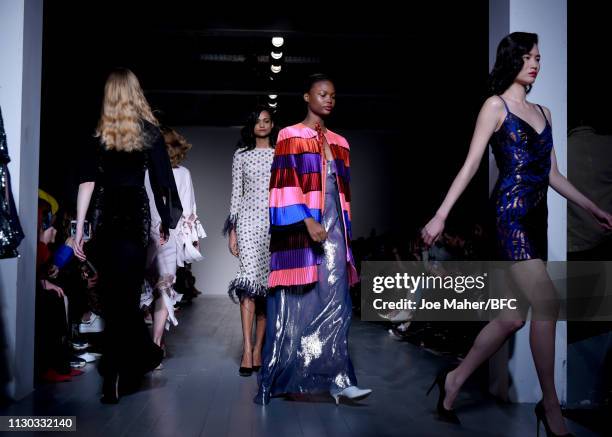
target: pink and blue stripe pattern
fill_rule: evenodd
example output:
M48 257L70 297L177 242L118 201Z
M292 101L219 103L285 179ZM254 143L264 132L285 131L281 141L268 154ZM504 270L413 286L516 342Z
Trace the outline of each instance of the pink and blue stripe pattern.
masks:
M271 238L271 272L269 278L269 287L301 287L317 282L317 266L321 261L321 246L311 240L303 221L309 217L321 223L323 191L322 176L323 161L322 148L316 131L300 124L280 130L271 171L269 204L270 208ZM349 281L352 286L358 279L350 246L351 237L350 180L349 144L343 137L327 130L325 136L335 161L338 177L338 186L346 233L345 237L347 252L346 257L349 268Z

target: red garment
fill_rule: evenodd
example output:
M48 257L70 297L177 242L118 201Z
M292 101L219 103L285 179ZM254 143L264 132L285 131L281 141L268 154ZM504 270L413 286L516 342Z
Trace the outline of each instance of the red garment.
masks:
M37 270L43 265L47 263L51 257L51 252L48 247L48 245L44 243L39 241L37 245Z

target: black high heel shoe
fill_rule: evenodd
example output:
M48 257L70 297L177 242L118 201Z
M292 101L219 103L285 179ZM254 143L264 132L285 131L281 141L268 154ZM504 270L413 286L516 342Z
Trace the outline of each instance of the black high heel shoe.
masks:
M536 404L534 412L536 416L537 422L537 437L539 437L540 431L540 422L543 422L547 437L574 437L574 434L570 433L562 434L556 434L551 430L546 417L544 408L541 400Z
M446 394L445 387L445 381L447 375L451 370L446 370L440 371L434 380L431 386L427 392L427 396L431 392L433 388L437 385L439 390L439 396L436 409L440 420L450 423L460 425L460 421L459 419L453 410L449 410L444 407L443 402Z
M239 369L239 375L243 377L248 377L252 375L254 369L252 368L254 367L246 367L240 366Z
M243 377L247 377L251 376L253 372L253 368L251 367L242 367L242 365L239 369L239 375Z
M102 387L103 395L100 400L102 404L117 404L119 401L119 376L118 372L113 374L105 377L103 383L103 389Z

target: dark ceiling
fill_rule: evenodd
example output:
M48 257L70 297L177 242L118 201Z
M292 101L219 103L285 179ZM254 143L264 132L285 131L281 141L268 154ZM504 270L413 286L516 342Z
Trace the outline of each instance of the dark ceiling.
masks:
M164 8L152 6L135 7L132 3L114 4L103 2L83 4L51 1L45 3L45 48L44 95L51 104L63 105L69 97L93 119L97 113L103 82L110 68L121 65L131 68L139 77L149 100L165 123L173 125L242 125L247 112L258 103L268 104L268 93L278 94L278 111L281 121L293 122L303 116L304 109L301 95L304 78L315 72L325 72L335 79L339 100L334 122L336 126L354 128L393 129L402 124L406 116L402 109L408 99L422 100L432 87L443 86L466 56L452 48L456 36L468 41L482 37L487 18L487 1L479 1L469 22L455 20L457 7L448 6L442 14L437 5L414 7L409 4L377 8L352 5L350 10L333 10L327 7L305 5L300 12L286 12L264 3L259 9L254 3L248 11L238 4L217 12L209 8L166 3ZM277 35L284 37L282 72L276 75L270 72L271 37ZM80 87L76 93L69 88Z
M67 192L74 163L68 158L91 136L98 117L103 85L111 67L127 66L137 74L159 119L168 125L240 126L256 103L266 103L270 90L279 95L278 125L283 126L301 120L305 113L301 96L303 79L312 72L326 72L334 77L339 100L330 124L331 128L384 131L384 138L392 138L384 151L389 161L388 173L396 178L389 186L395 199L401 199L405 185L419 185L418 198L407 199L407 205L421 204L435 207L465 157L477 113L485 97L488 65L488 0L464 2L354 2L335 8L328 3L250 3L248 8L238 2L213 3L166 1L162 6L152 2L137 2L45 0L44 22L41 133L41 183L56 193ZM604 3L576 2L568 3L568 126L590 121L602 132L612 132L610 70L606 55L610 40L609 11ZM283 56L287 59L277 81L270 84L269 55L272 35L284 36ZM486 187L486 173L479 186ZM479 192L473 198L487 198Z
M235 2L213 9L209 6L186 6L179 2L164 2L164 8L145 3L73 2L45 0L44 22L41 157L41 183L55 193L70 193L75 182L67 176L75 165L64 156L71 156L90 139L98 117L104 82L111 68L122 65L133 70L140 79L147 97L161 122L171 126L192 125L223 127L243 125L247 114L259 103L267 103L269 92L278 94L277 125L284 126L303 120L305 109L301 94L306 76L317 71L333 76L339 99L328 126L341 132L348 129L366 130L385 141L375 153L385 154L390 197L401 198L406 184L419 184L421 198L412 198L410 202L436 202L442 189L438 185L446 185L465 155L473 124L485 94L488 60L488 0L471 1L468 9L463 2L433 3L351 3L342 9L319 3L250 4L250 10ZM269 81L271 38L276 35L284 36L283 56L286 60L277 81Z

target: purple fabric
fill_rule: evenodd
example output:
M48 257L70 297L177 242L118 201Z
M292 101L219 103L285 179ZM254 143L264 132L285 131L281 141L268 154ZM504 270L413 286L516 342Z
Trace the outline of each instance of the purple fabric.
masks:
M321 168L320 155L315 153L305 153L303 154L281 155L275 156L272 165L272 169L285 168L295 168L298 174L313 173L321 173Z
M313 252L311 248L305 248L301 249L297 249L275 252L271 254L271 262L270 266L272 271L287 269L299 268L311 266L317 264L317 255Z

